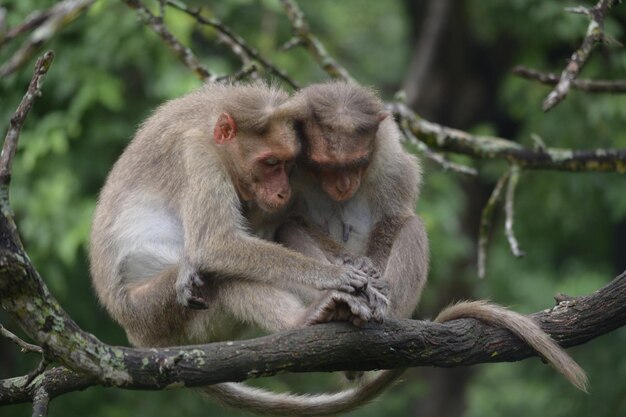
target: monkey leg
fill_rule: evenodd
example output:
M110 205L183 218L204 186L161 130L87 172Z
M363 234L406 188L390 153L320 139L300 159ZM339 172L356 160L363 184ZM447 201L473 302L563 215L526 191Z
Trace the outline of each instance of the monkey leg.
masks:
M182 306L177 302L176 293L174 285L177 277L178 268L174 267L165 271L150 279L137 283L127 284L124 291L120 291L120 311L115 312L115 316L126 331L129 341L136 346L167 346L184 344L186 342L185 325L198 313Z
M385 315L388 304L386 296L387 286L373 263L367 257L356 257L352 255L326 234L300 217L294 216L281 225L276 234L276 240L283 245L322 262L337 264L350 265L368 274L370 279L366 288L358 294L350 295L333 291L328 292L311 306L311 316L309 320L312 323L320 323L332 321L349 321L358 326L372 319L380 322Z
M383 273L383 279L389 286L390 313L392 317L404 318L410 316L417 306L424 286L426 282L429 262L429 250L427 236L421 219L416 215L405 217L390 217L378 222L370 235L367 255Z

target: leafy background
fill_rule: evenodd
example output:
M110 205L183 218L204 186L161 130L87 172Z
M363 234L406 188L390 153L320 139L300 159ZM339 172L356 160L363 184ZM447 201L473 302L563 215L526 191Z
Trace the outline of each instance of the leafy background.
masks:
M138 22L135 13L117 0L101 0L48 44L58 55L44 86L44 93L26 121L15 163L11 199L26 248L54 295L80 326L111 344L128 344L123 333L98 304L90 285L87 260L89 227L97 195L107 173L138 125L159 103L198 87L201 83L178 62L155 34ZM417 209L426 222L432 246L432 266L428 285L416 317L432 317L450 301L470 297L487 298L526 313L550 306L555 292L579 295L594 291L626 268L626 182L623 174L523 172L516 196L516 233L527 257L513 259L502 231L503 215L499 209L488 253L487 277L480 281L476 275L476 241L480 212L505 164L501 162L476 162L457 158L480 169L479 178L466 178L425 161L425 183ZM626 147L626 95L589 95L575 91L551 112L544 114L539 107L549 88L511 76L510 70L516 63L559 73L573 50L579 45L588 23L585 17L563 13L564 2L533 0L501 2L453 1L424 88L414 108L430 120L477 133L496 134L531 146L531 135L538 135L550 146L582 149ZM536 358L513 364L495 364L449 370L415 368L380 400L350 415L438 416L626 416L626 331L622 329L569 351L590 374L591 393L582 395ZM389 99L411 75L406 72L426 10L425 1L302 0L301 4L314 30L330 51L361 83L376 87ZM276 52L290 36L289 24L276 0L211 0L203 3L207 14L218 17L304 85L327 78L304 51ZM244 413L222 408L193 391L135 392L114 389L93 388L54 399L49 414L53 416L209 415L236 416ZM240 67L237 60L211 29L198 28L191 19L172 9L166 17L167 26L215 73L229 73ZM598 48L582 74L590 78L626 78L626 55L620 48ZM0 82L0 125L6 126L31 77L32 64ZM316 373L253 381L267 387L312 392L337 387L338 378ZM20 354L14 346L0 339L0 378L26 373L36 365L37 357ZM9 27L18 24L33 10L52 6L53 0L4 0ZM623 42L626 14L622 4L615 5L606 22L607 33ZM0 408L0 415L25 416L32 412L27 404ZM19 41L0 51L0 62L6 61ZM18 327L1 311L0 321L16 332Z

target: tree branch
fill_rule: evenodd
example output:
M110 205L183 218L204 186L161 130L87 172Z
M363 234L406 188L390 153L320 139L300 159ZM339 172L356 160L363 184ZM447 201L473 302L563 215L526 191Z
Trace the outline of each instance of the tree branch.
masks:
M626 80L587 80L575 79L571 81L571 88L591 93L626 93ZM559 83L559 78L557 75L550 73L545 73L524 67L525 66L517 66L511 71L516 75L529 80L535 80L547 85L555 85Z
M216 76L212 74L206 67L202 65L191 49L183 45L167 28L163 22L162 17L156 16L138 0L123 0L128 6L136 11L144 23L157 33L176 55L182 63L193 71L201 80L211 82L216 81Z
M54 52L48 51L36 62L34 75L30 83L27 91L13 116L10 121L10 126L4 141L3 147L0 156L0 186L6 187L9 185L12 162L17 148L17 143L21 129L34 101L41 93L41 86L43 79L49 68L54 58Z
M567 96L572 82L578 75L587 61L591 52L597 43L601 42L604 38L603 26L606 13L615 0L599 0L597 4L591 9L584 9L586 14L591 19L584 39L581 45L572 55L568 64L561 74L560 78L556 86L548 95L545 99L542 106L544 111L549 111L559 103Z
M324 71L334 78L339 78L345 81L351 82L355 82L349 72L334 59L329 55L324 46L320 41L310 30L309 25L303 13L295 1L291 0L280 0L291 24L295 36L301 40L301 44L306 48L313 58L321 67Z
M34 352L42 354L44 350L39 346L28 343L24 341L14 334L5 328L0 323L0 335L1 335L19 346L22 352Z
M511 165L510 176L507 186L505 202L505 212L506 216L505 221L505 232L511 251L515 257L523 257L524 253L520 248L513 229L514 217L514 195L519 179L521 171L517 165Z
M189 387L273 375L285 372L297 372L380 369L422 366L452 367L486 363L518 361L535 355L534 351L508 331L473 319L460 319L443 324L413 320L388 320L384 325L368 324L359 329L345 323L332 323L279 333L255 339L176 348L144 349L114 348L121 366L128 375L127 379L103 381L97 377L83 376L64 368L57 368L47 371L28 386L23 385L24 377L0 381L0 405L28 402L39 385L45 387L51 398L75 390L81 390L93 385L115 385L130 389L158 390L168 387L184 386ZM604 287L590 295L564 300L555 307L530 316L563 347L578 345L626 325L626 274L622 274ZM106 351L100 351L102 360L107 360ZM91 349L88 344L81 349Z
M233 31L218 19L202 17L200 9L192 10L186 5L178 1L170 0L166 0L166 4L174 8L187 14L192 17L200 24L212 27L223 37L235 54L241 57L243 52L246 56L252 58L260 63L265 68L275 75L280 78L293 88L296 89L300 88L297 82L294 80L284 71L275 66L272 62L259 53L256 49L248 45L244 39ZM244 57L241 62L245 65L249 64Z
M485 273L486 255L486 251L493 220L493 215L496 205L500 199L502 191L509 180L510 175L510 171L506 171L499 179L482 211L479 229L477 262L478 276L484 279Z
M615 172L622 173L626 172L626 149L613 149L577 150L553 148L545 148L533 150L524 147L516 142L496 137L479 136L431 122L419 117L411 110L401 103L396 102L389 105L392 111L400 117L407 119L409 129L422 141L433 149L467 155L477 159L502 159L523 169L546 169L577 172Z
M9 75L24 64L41 49L43 45L51 39L56 34L76 19L96 1L94 0L65 0L56 4L48 10L41 12L35 12L21 25L9 31L0 41L0 47L22 33L35 29L33 33L20 49L14 53L7 63L0 68L0 77L4 77Z

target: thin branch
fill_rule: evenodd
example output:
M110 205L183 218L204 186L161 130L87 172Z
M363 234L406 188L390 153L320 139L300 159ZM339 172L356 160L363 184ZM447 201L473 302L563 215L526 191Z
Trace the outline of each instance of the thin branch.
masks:
M0 69L0 77L4 77L9 75L23 65L32 57L56 34L71 23L93 4L96 0L65 0L58 3L48 10L39 14L32 15L24 23L8 33L0 43L0 46L25 31L35 29L28 39Z
M78 373L64 368L55 368L45 372L29 386L24 385L24 376L0 381L0 405L28 402L37 388L45 387L51 398L62 394L96 385L116 386L128 389L158 390L178 386L191 387L272 375L285 372L296 372L387 369L391 368L423 366L452 367L486 363L517 361L536 355L533 350L507 330L471 319L460 319L443 324L414 320L389 320L382 324L367 324L359 329L344 323L323 324L249 340L213 343L209 345L151 349L112 348L105 345L93 346L91 335L82 349L97 347L98 358L105 362L118 361L118 366L128 375L122 380L114 379L103 382L101 378ZM563 347L578 345L626 325L626 274L622 274L601 289L587 296L568 298L551 309L545 309L530 316ZM62 330L79 337L74 328ZM108 354L120 355L111 358Z
M17 336L5 328L0 323L0 335L8 339L19 346L22 352L34 352L42 354L44 350L39 346L25 342Z
M235 73L219 77L216 78L216 82L224 82L228 81L232 82L239 81L252 75L253 74L257 74L258 69L255 64L251 64L247 65L244 65L240 70Z
M26 117L31 108L36 97L40 95L43 80L54 58L54 52L48 51L41 57L36 62L34 74L27 91L10 121L10 126L5 139L0 157L0 186L6 187L10 184L12 162L16 151L20 132Z
M584 39L580 47L571 56L568 64L561 74L559 81L554 89L548 95L544 100L543 105L543 110L547 112L553 108L567 96L572 82L578 75L587 61L595 45L604 39L603 27L606 14L608 10L612 5L615 0L599 0L597 4L586 13L591 19Z
M301 39L302 43L306 48L313 58L321 67L324 71L334 78L339 78L345 81L351 82L355 82L349 72L334 59L329 54L324 46L320 41L311 31L308 23L302 11L294 0L280 0L292 27L295 36Z
M395 102L389 105L398 116L406 118L410 129L417 137L432 149L436 150L462 154L478 159L502 159L523 169L545 169L576 172L609 172L626 173L626 149L612 149L576 150L555 148L529 149L515 142L502 138L486 136L480 136L434 123L421 118L410 109L401 103Z
M129 7L135 10L144 23L157 33L176 55L183 64L189 68L203 81L214 82L217 77L210 72L206 67L202 65L191 49L183 45L165 26L161 17L156 16L138 0L123 0Z
M405 119L400 120L400 128L406 139L412 144L417 147L418 151L420 152L429 159L441 166L444 170L448 170L462 174L473 176L478 174L476 168L470 167L450 161L440 154L432 150L425 144L421 141L411 132Z
M512 165L510 171L510 178L507 185L505 200L505 212L506 216L505 223L505 233L512 252L515 257L522 257L525 255L523 251L521 251L513 229L514 219L514 196L517 185L518 184L521 170L517 165Z
M26 385L30 385L32 381L40 375L44 373L50 362L50 361L44 356L39 363L37 367L26 376Z
M33 398L33 410L32 417L46 417L48 414L48 409L49 405L50 397L47 391L43 388L38 388Z
M479 278L484 278L485 274L486 256L486 251L489 239L489 235L492 228L493 216L495 207L499 200L503 189L510 177L510 172L508 169L500 178L496 184L482 212L479 230L477 263L478 269L478 274Z
M571 81L571 88L591 93L626 93L626 80L593 80L575 79ZM535 80L547 85L555 85L559 83L559 78L556 74L542 72L527 68L523 66L517 66L511 71L516 75L529 80Z
M280 69L268 59L263 56L254 48L248 45L246 41L218 19L203 17L200 9L194 10L190 9L187 5L181 2L173 0L167 0L166 3L170 6L191 16L199 23L214 28L218 33L222 35L222 39L228 44L235 54L242 58L241 51L245 52L247 56L252 58L257 61L265 68L295 89L299 88L298 83L294 80L284 71ZM245 57L242 61L246 66Z

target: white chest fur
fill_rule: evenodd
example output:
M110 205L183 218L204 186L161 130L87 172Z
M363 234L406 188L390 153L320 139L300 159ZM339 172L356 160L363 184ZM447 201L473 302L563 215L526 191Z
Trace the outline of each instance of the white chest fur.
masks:
M323 193L310 193L306 199L306 204L310 218L316 225L326 232L336 241L344 246L350 252L355 255L363 255L366 250L366 246L368 242L369 233L373 225L373 215L369 205L364 196L358 194L346 202L340 203L334 202Z

